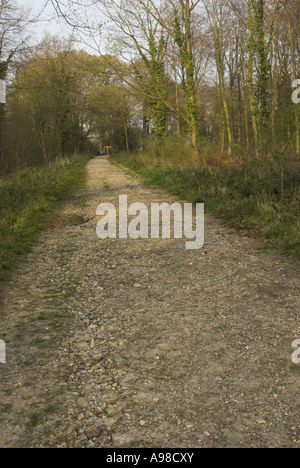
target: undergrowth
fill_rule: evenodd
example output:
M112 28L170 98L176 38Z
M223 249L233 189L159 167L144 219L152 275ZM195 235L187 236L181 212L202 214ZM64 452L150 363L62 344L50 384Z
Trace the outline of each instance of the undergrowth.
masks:
M85 167L89 157L81 155L68 159L60 159L38 168L27 169L13 173L0 180L0 282L9 278L11 272L18 263L21 255L30 251L38 232L45 227L47 221L62 201L68 198L85 180Z
M150 150L140 153L121 153L113 155L111 161L120 164L141 175L144 181L152 185L157 185L182 198L195 203L205 203L206 209L225 219L229 225L252 236L258 236L266 239L266 248L278 247L286 253L300 258L300 174L299 165L291 168L284 160L252 161L225 161L219 160L213 163L207 159L205 163L199 161L195 162L195 156L187 157L187 149L184 149L184 157L178 159L178 148L176 157L164 157L160 159L158 154Z

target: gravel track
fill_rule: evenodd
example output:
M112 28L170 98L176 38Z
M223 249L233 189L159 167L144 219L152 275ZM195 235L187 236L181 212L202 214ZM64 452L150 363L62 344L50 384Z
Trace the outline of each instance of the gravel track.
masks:
M5 290L0 332L7 345L7 365L0 365L0 447L150 447L154 448L225 447L300 447L300 366L292 363L292 342L300 337L299 302L299 263L276 252L263 252L263 242L241 236L210 215L206 215L206 245L200 251L186 251L184 240L99 240L96 235L96 206L103 201L118 204L119 194L128 195L129 203L174 202L177 198L160 189L145 187L138 178L127 175L126 170L111 165L106 158L97 158L89 162L87 186L70 201L47 231L41 234L38 243Z

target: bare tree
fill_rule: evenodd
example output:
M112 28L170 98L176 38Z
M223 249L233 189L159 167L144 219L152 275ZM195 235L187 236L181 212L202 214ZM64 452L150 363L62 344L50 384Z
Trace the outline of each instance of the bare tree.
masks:
M5 81L7 77L8 70L11 63L16 54L24 48L27 38L27 31L26 26L30 22L29 13L22 8L13 0L0 0L0 80ZM0 152L2 147L2 138L5 115L5 104L1 102L0 107Z

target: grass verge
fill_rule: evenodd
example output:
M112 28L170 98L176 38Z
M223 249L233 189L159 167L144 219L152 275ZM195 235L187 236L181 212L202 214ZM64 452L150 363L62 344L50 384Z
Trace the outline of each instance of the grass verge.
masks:
M21 255L30 251L38 232L45 227L50 217L60 205L60 203L72 195L76 189L85 182L85 167L90 157L82 155L67 159L60 159L45 166L37 168L32 168L14 173L0 180L0 283L8 279L11 273L18 263Z
M299 167L290 168L282 162L249 162L242 164L224 164L202 167L198 164L193 165L189 163L185 166L183 161L180 166L171 162L159 162L157 157L152 157L147 152L135 154L119 153L110 157L113 163L120 164L141 175L144 181L149 184L161 186L179 197L195 203L204 202L207 210L224 219L231 226L250 236L256 236L266 239L266 248L278 248L298 259L300 258L300 172Z

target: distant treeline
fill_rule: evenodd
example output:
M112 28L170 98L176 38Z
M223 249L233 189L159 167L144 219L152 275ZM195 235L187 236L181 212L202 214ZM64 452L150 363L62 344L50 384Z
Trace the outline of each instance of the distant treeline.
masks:
M8 41L6 51L0 50L0 79L9 79L8 105L2 105L0 115L0 160L2 173L16 167L23 167L48 161L58 156L84 151L101 151L106 144L117 150L140 150L152 142L158 147L167 140L180 139L184 151L188 144L199 163L209 152L229 159L237 155L268 159L275 155L286 156L290 159L300 155L300 105L293 100L293 85L300 76L300 0L211 0L183 1L105 0L91 3L86 13L94 16L99 6L113 25L114 34L110 36L111 55L90 55L86 52L74 50L71 42L48 37L38 46L14 58L12 41ZM91 40L97 41L90 30ZM7 5L14 0L6 0Z
M115 149L126 149L124 130L126 124L126 101L122 96L123 90L119 83L119 78L114 70L114 66L120 67L120 62L112 57L113 66L108 66L106 59L92 56L82 51L78 52L71 49L69 44L51 37L38 47L31 56L22 63L10 85L1 142L1 167L2 173L13 169L46 163L57 158L77 153L97 153L106 145L113 145ZM127 138L134 132L128 129Z

